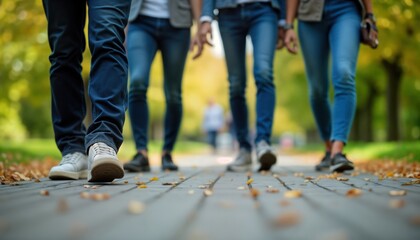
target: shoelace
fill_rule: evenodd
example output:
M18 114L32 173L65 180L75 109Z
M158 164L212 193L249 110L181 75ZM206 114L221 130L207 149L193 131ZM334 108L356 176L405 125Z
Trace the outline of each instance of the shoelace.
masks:
M60 165L67 164L73 164L77 163L77 162L80 158L78 154L72 153L74 154L69 154L65 155L60 163Z
M102 143L97 143L92 146L94 151L97 153L103 153L111 155L116 155L115 151L110 147Z

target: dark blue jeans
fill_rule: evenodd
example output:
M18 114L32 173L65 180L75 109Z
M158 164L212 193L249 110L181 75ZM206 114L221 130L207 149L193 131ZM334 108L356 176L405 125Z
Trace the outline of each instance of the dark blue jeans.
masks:
M277 37L277 20L278 12L271 7L270 3L260 3L259 2L240 5L235 8L220 9L218 22L225 53L228 73L231 111L233 117L236 134L240 147L250 150L251 146L249 139L248 110L245 97L246 81L246 36L250 35L253 45L254 66L253 70L255 82L257 87L256 108L256 134L255 143L264 140L270 143L275 103L275 89L273 81L273 62Z
M163 62L164 82L163 86L166 102L166 109L164 121L164 141L163 150L169 152L173 149L180 127L183 109L182 104L182 80L185 63L188 52L190 40L190 28L176 28L171 25L169 19L164 19L145 16L140 16L128 25L127 45L130 73L129 102L129 114L131 122L133 134L137 150L147 150L149 113L147 98L147 91L149 86L151 65L158 50L160 50Z
M125 38L124 29L127 22L131 0L43 0L44 9L48 20L48 35L51 51L50 60L51 64L50 77L52 100L52 118L56 142L59 149L63 155L73 152L87 152L88 147L97 142L103 142L112 147L117 151L122 143L123 139L122 134L126 106L127 72L127 59L123 43ZM88 7L89 24L88 29L90 50L92 55L89 87L88 91L92 104L92 123L87 130L83 124L83 120L86 114L83 80L81 74L82 55L85 49L85 38L84 29L86 18L86 3Z
M342 141L346 144L354 116L356 105L356 98L355 75L360 42L360 27L361 15L356 1L345 1L327 0L324 7L323 20L319 22L310 22L300 21L298 30L303 55L305 63L306 73L309 85L310 101L312 110L321 136L324 141ZM334 90L334 104L331 110L329 95L329 60L331 55L332 66L332 83Z

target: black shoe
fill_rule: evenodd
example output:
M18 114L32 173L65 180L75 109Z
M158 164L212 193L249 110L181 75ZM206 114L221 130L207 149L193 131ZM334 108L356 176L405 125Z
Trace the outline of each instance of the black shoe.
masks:
M172 171L176 171L178 170L178 166L173 163L172 157L169 153L165 153L162 157L162 169L163 171L167 170Z
M326 152L320 163L315 166L315 170L318 171L324 171L329 169L331 164L331 159L330 152Z
M140 153L137 153L130 162L124 164L124 169L130 172L150 172L150 167L149 162L147 157Z
M343 172L347 170L353 170L354 168L354 164L350 161L347 159L345 155L341 153L338 153L334 155L334 156L331 160L330 172Z

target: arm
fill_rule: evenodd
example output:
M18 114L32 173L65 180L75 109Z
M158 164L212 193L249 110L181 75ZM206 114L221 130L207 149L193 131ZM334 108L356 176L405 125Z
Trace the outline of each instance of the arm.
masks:
M287 0L287 9L286 14L287 12L286 21L286 27L285 40L284 40L286 47L290 53L295 54L297 53L298 43L296 34L293 28L293 23L295 19L297 13L297 9L299 2L298 0Z
M277 42L276 49L281 49L284 47L284 43L285 31L284 26L286 22L286 0L279 0L280 10L280 19L278 22L278 38Z
M202 0L189 0L191 6L193 18L197 26L197 28L196 32L191 41L190 46L190 52L194 52L194 49L196 45L197 47L197 52L193 55L193 59L195 59L202 55L201 54L203 49L203 46L200 40L199 35L200 24L200 20L202 5Z
M200 45L197 44L199 48L198 51L193 58L194 59L198 58L201 54L205 44L208 44L209 46L213 46L211 42L212 37L212 33L211 22L213 19L214 15L213 13L215 5L215 0L203 0L202 5L200 21L197 37ZM211 39L209 41L208 35Z

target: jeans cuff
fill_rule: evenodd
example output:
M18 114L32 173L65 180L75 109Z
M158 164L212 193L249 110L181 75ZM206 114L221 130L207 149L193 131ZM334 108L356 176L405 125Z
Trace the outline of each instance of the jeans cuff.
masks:
M86 143L86 151L87 155L89 153L88 150L89 152L89 147L96 143L101 142L105 143L106 144L110 147L114 149L116 152L117 154L118 152L118 150L116 146L113 142L108 140L109 139L105 139L97 138L99 139L94 139Z

